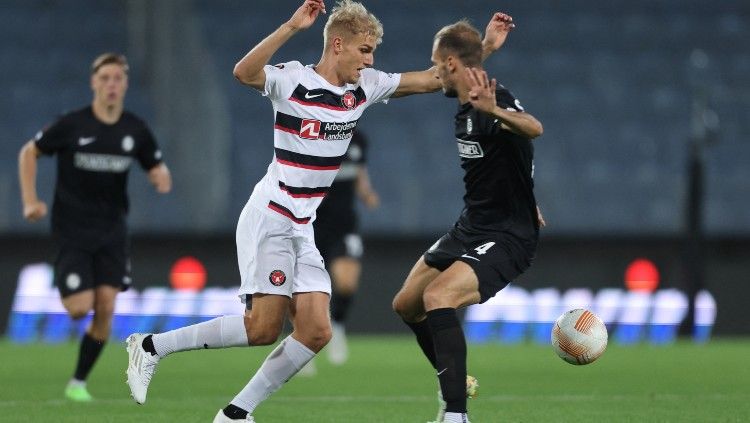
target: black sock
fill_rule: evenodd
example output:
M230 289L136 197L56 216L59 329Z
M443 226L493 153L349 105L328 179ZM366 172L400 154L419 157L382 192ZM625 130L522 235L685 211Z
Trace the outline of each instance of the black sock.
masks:
M157 354L155 350L154 343L153 345L152 335L147 335L142 342L142 347L143 347L145 351L149 352L152 356Z
M446 412L466 413L466 365L467 349L464 334L454 308L441 308L427 312L427 320L435 345L437 369L443 398L446 402Z
M437 369L435 354L435 348L430 328L426 320L419 322L412 323L404 320L407 326L409 326L416 336L418 344L429 361L433 368Z
M106 341L100 341L93 338L87 333L85 333L82 338L80 346L78 360L74 376L74 378L81 381L85 381L105 345Z
M228 417L233 420L244 419L248 416L248 412L232 404L230 404L223 409L223 413Z
M353 297L352 295L342 295L338 293L334 292L331 299L331 316L333 320L339 323L343 323L348 313Z

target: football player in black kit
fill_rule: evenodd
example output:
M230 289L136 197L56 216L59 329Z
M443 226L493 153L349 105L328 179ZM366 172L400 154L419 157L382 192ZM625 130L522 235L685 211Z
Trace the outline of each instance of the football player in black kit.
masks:
M361 270L360 259L363 253L362 241L358 233L358 225L355 200L357 196L367 208L374 209L379 205L379 196L372 188L366 166L367 141L361 131L355 131L340 170L324 200L316 213L317 217L314 222L315 242L325 261L326 267L331 275L333 292L331 302L332 338L327 348L329 361L334 364L343 364L348 356L344 325L353 296L356 292Z
M453 228L428 249L412 269L400 291L394 298L393 307L415 334L419 345L437 372L442 396L437 422L468 422L466 399L474 387L467 382L466 363L467 351L465 338L455 309L487 301L529 267L536 251L539 228L542 223L533 192L533 148L531 140L541 135L543 130L540 122L524 110L518 100L505 88L488 79L482 68L480 34L467 21L460 21L442 29L436 34L433 47L432 60L446 96L458 98L459 105L455 120L455 134L465 182L464 208ZM511 22L506 30L514 28Z
M110 335L116 295L130 286L126 215L128 210L127 185L128 171L134 158L146 172L157 193L168 193L171 188L171 177L152 134L143 121L122 107L128 84L128 65L125 56L107 53L96 58L92 65L90 82L94 97L91 105L64 115L40 132L22 147L19 156L19 173L24 217L31 222L42 219L47 213L47 205L37 197L36 188L37 159L41 155L57 155L57 180L51 218L52 231L57 250L54 266L54 280L61 296L63 305L72 319L81 319L93 310L93 319L82 338L76 369L65 390L65 397L75 401L90 401L92 397L86 388L86 379Z

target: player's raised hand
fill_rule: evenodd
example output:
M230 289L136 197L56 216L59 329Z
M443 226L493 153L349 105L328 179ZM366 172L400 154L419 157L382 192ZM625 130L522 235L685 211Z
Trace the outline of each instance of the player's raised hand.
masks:
M513 22L513 17L504 13L498 12L493 15L486 28L485 35L483 42L484 49L492 51L498 50L504 43L509 33L515 26Z
M492 113L496 105L496 81L494 78L490 81L485 71L481 69L471 68L466 68L466 76L469 82L469 101L475 109L488 113Z
M303 4L297 9L288 22L289 25L296 30L301 30L309 28L314 22L317 17L321 12L326 13L325 5L323 0L305 0Z
M24 205L23 210L23 215L25 219L31 222L34 222L39 220L46 216L47 212L47 205L42 201L36 200Z

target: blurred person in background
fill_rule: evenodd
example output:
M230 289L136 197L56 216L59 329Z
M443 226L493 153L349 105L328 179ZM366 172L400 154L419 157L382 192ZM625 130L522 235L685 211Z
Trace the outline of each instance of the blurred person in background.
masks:
M541 135L543 130L541 123L531 115L525 112L521 104L507 89L488 78L482 67L482 44L479 31L464 20L443 28L436 34L433 47L432 60L446 96L458 99L459 105L455 119L455 134L465 182L464 208L453 228L428 249L415 265L393 301L393 307L415 334L419 345L437 373L440 387L437 422L468 423L467 398L475 394L476 380L466 375L467 351L466 342L456 309L487 301L529 267L535 255L540 226L543 222L533 191L533 147L531 140ZM505 26L506 33L514 27L509 18Z
M348 359L348 349L346 340L345 323L353 297L357 290L361 271L360 260L364 251L361 237L358 232L359 228L356 207L357 198L369 209L378 208L380 201L379 196L372 187L366 165L368 142L362 131L356 130L353 135L339 171L325 198L316 213L314 224L315 242L324 260L332 281L331 312L332 337L327 349L329 361L337 365L343 364Z
M149 385L160 360L172 353L197 349L257 346L274 344L280 335L287 316L292 322L293 330L267 357L244 388L214 418L214 423L254 421L253 411L310 361L329 342L331 335L329 301L331 282L315 243L311 225L317 208L332 184L361 115L371 105L396 97L437 91L441 87L433 70L403 73L386 73L373 69L375 50L383 35L382 24L361 3L345 0L337 4L325 24L323 53L318 64L305 66L296 60L269 66L272 55L296 33L310 27L326 8L322 0L306 0L285 23L250 50L235 66L234 75L241 82L271 99L274 111L274 156L266 174L256 186L240 216L236 236L239 267L242 281L239 296L246 305L245 315L226 316L160 334L132 334L128 340L128 384L135 402L145 403ZM500 47L492 39L487 44L487 54Z
M128 86L128 64L124 55L105 53L96 58L92 64L90 83L94 95L91 105L64 115L41 131L23 146L19 155L19 175L24 217L34 223L47 215L47 204L38 198L36 190L37 160L40 155L57 155L57 178L51 217L52 234L57 250L54 266L54 281L60 293L64 307L71 318L80 320L93 310L93 318L82 338L75 372L64 391L66 397L74 401L90 401L92 397L86 387L86 380L110 335L116 295L131 285L128 234L126 216L128 211L127 180L131 164L134 158L147 173L157 192L166 194L171 188L171 176L151 131L141 119L124 108L124 99Z

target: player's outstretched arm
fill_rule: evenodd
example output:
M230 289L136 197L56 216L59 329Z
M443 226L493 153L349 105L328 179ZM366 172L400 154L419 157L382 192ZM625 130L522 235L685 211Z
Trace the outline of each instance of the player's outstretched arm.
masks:
M467 76L470 83L469 100L474 108L481 111L495 116L502 124L504 128L509 130L530 140L542 135L543 131L542 125L535 117L528 113L506 110L498 106L496 102L496 89L497 83L495 79L489 80L487 74L484 70L472 68L466 68Z
M32 139L22 147L19 153L19 178L23 207L23 214L24 218L32 222L42 219L47 213L47 205L38 199L36 188L37 159L41 153Z
M249 51L234 67L233 74L240 82L259 90L263 89L265 85L265 74L263 67L268 64L274 53L297 32L310 27L321 12L325 13L325 5L323 0L305 0L288 21L283 24Z
M498 12L493 15L488 24L485 31L485 36L482 42L482 49L483 47L482 58L483 61L494 52L500 49L505 42L509 33L515 26L513 19L511 16L501 12Z
M150 182L154 187L158 193L165 194L171 191L172 183L171 174L166 164L162 162L152 168L148 172L148 178Z

